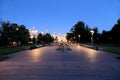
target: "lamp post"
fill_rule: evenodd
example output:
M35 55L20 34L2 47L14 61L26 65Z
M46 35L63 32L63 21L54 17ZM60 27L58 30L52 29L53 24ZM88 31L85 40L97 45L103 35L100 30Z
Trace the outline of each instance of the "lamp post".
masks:
M91 36L91 44L93 47L93 37L94 31L92 30L90 30Z
M17 31L20 29L17 27L16 30Z
M81 35L78 35L79 39L79 45L80 43L80 39Z

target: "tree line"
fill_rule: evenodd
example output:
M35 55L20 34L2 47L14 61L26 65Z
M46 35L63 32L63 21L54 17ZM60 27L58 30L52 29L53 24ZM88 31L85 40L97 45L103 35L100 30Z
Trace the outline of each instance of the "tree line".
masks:
M119 38L120 32L120 19L118 19L116 24L114 24L114 25L110 31L105 31L104 29L102 33L98 33L98 28L97 27L93 28L91 28L82 21L77 22L70 30L70 32L68 32L66 37L68 41L71 41L76 43L83 42L91 42L91 37L92 35L90 31L93 30L94 31L93 38L94 43L117 43L118 44L119 43L120 45L120 36Z
M12 45L14 41L15 42L19 43L19 45L22 45L27 43L29 39L30 34L29 36L29 30L25 28L27 27L23 25L19 25L15 23L10 23L8 20L7 22L3 22L1 23L0 38L0 45L3 46Z
M40 33L38 34L37 38L33 37L31 40L30 35L30 33L28 29L27 29L25 25L19 25L16 23L10 23L9 21L5 22L2 22L1 20L0 25L0 46L11 46L15 43L14 42L18 45L24 45L29 43L27 42L32 42L34 45L35 41L37 44L46 43L50 43L54 41L54 38L48 33L44 34L44 35Z
M40 33L39 33L37 37L37 43L42 44L47 43L48 44L53 42L54 41L54 37L49 33L44 34Z

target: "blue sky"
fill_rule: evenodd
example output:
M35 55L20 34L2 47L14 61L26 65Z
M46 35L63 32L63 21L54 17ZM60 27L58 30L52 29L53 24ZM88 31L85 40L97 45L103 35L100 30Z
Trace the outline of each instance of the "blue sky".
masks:
M83 21L84 22L92 28L94 27L98 27L99 32L102 32L102 30L110 30L120 17L120 1L118 0L0 0L0 18L4 21L9 21L12 23L17 23L20 25L22 24L28 27L25 28L32 29L33 27L40 32L41 31L49 30L48 31L48 32L53 33L53 32L60 33L64 33L69 32L72 27L75 24L79 21Z

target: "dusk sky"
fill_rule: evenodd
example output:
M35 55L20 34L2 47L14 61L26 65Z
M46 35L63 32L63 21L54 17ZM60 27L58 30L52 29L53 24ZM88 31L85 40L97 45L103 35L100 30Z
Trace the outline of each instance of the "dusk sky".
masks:
M61 33L65 33L69 32L73 25L74 26L78 21L82 21L86 23L84 24L90 25L88 26L92 28L94 27L98 27L99 32L102 32L102 30L110 30L120 17L120 0L0 0L0 18L4 21L9 21L12 23L16 23L20 25L25 25L27 29L32 29L33 27L40 32L43 31L48 30L49 33L54 33L52 32Z

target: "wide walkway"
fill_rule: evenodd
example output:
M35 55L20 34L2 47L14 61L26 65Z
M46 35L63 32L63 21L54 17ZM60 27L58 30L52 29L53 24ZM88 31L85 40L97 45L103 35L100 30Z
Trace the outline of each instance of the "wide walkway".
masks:
M28 50L19 52L8 56L10 57L10 58L4 61L1 61L0 64L0 80L120 80L120 60L115 59L116 55L101 51L97 51L92 49L90 49L76 45L72 44L70 44L72 51L64 51L66 52L58 51L56 50L58 46L58 44L53 44L52 46L48 46L32 50Z

